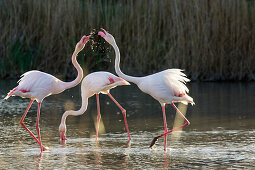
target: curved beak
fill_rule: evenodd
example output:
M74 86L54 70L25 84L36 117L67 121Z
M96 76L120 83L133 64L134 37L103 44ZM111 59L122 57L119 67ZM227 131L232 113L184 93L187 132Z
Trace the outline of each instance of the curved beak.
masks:
M99 35L102 37L104 37L109 33L107 31L102 28L100 29L103 31L99 31L98 34Z
M96 33L92 33L94 34L90 34L89 37L88 35L89 39L94 39L94 36L98 34Z
M91 39L91 37L90 36L86 36L86 35L82 37L81 41L84 43L85 43Z
M66 140L66 137L64 132L60 132L60 140Z
M130 83L122 78L120 77L118 77L118 81L121 82L121 85L130 85Z

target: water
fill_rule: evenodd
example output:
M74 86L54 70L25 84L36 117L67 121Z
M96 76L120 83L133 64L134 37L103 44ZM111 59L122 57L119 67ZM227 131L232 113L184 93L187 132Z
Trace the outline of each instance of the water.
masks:
M168 136L167 152L163 151L163 138L159 140L157 144L153 149L149 149L150 142L154 137L163 132L163 122L160 104L149 96L140 92L136 85L114 88L111 93L127 111L127 119L132 140L129 144L122 115L112 101L105 95L100 95L102 121L98 143L95 139L95 123L97 114L95 97L90 98L87 112L81 116L75 117L69 116L67 120L67 140L65 144L59 142L58 128L62 114L67 109L78 109L81 102L79 87L68 90L61 94L48 97L43 101L41 112L40 125L43 144L53 150L40 154L40 149L34 139L20 126L19 121L30 100L12 96L7 102L2 100L7 92L17 84L13 81L0 81L0 163L2 169L119 169L191 169L232 169L255 168L255 133L254 129L255 115L254 101L255 97L255 83L189 83L190 93L196 103L195 106L187 106L187 117L192 124L178 132ZM38 106L34 103L24 122L35 134L36 110ZM174 109L167 105L166 110L168 127L172 129L175 116Z

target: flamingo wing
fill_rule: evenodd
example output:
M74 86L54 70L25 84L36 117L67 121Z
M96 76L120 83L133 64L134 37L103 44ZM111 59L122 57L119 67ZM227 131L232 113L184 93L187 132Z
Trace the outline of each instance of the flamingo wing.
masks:
M185 83L189 81L190 81L182 71L183 70L177 69L169 69L144 77L142 77L140 82L138 86L142 91L150 95L161 103L168 103L172 101L172 97L177 96L181 94L185 94L189 92L189 90L186 86Z
M57 87L56 85L59 84L55 82L61 81L60 80L49 74L35 70L24 73L21 77L22 78L18 81L19 85L8 93L8 95L4 98L7 99L13 95L30 98L33 98L39 100L43 100L45 97L50 95L56 91Z
M85 90L91 94L89 96L102 92L100 93L106 93L111 89L117 86L124 85L129 85L129 83L123 79L114 75L114 74L107 72L99 71L101 72L95 72L90 74L85 77L82 83L83 88L85 88L88 90Z
M165 83L169 84L172 89L173 89L175 95L179 96L177 95L184 93L189 93L189 90L185 84L190 81L182 71L184 70L178 69L169 69L164 71L163 70Z

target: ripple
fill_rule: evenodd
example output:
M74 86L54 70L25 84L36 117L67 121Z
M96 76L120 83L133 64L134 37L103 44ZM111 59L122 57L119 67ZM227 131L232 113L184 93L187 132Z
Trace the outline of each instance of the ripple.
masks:
M42 107L40 122L41 135L44 146L47 146L53 150L40 154L40 149L36 141L20 126L19 121L30 100L17 97L11 98L7 101L0 99L0 156L1 168L6 169L121 169L239 169L255 169L255 154L254 107L246 107L249 105L253 106L254 96L255 91L244 86L245 91L249 91L251 97L246 99L247 95L242 95L233 84L232 92L225 93L226 90L220 85L213 90L199 85L196 92L196 86L192 87L193 96L197 104L195 107L188 107L187 116L191 123L191 125L181 131L174 133L168 135L167 152L164 151L164 137L160 138L154 148L150 149L149 146L152 139L160 134L164 131L160 105L151 97L142 93L132 86L125 88L117 88L112 91L116 97L127 111L130 116L127 118L132 141L128 144L128 138L124 123L118 120L123 120L122 115L115 115L117 108L105 104L108 100L107 96L101 97L102 120L105 127L105 133L99 134L98 142L96 142L94 122L93 118L96 114L96 102L95 97L90 99L88 109L85 115L74 117L70 116L67 120L67 140L65 144L60 144L59 137L58 127L62 115L65 109L65 102L70 100L74 103L73 108L80 108L80 100L79 87L74 88L61 94L48 97ZM35 134L36 113L37 105L33 104L24 122L29 129ZM228 101L229 94L233 94L237 98L245 99L237 107L232 105L231 102L222 104L217 100L208 102L208 96L212 96L221 101ZM167 106L166 108L168 125L170 130L175 114L173 109ZM10 87L6 87L4 91L8 91ZM198 95L202 90L203 96ZM226 108L226 104L232 107Z

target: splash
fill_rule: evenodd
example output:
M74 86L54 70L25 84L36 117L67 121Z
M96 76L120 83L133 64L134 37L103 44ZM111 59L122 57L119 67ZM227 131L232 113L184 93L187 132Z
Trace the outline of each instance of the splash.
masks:
M101 31L98 29L92 29L89 35L94 38L91 38L91 39L87 45L89 49L87 49L87 51L85 55L88 55L93 60L90 66L93 71L103 70L107 70L108 69L111 62L111 58L109 57L109 53L111 49L111 46L107 43L105 43L105 41L102 37L97 35L98 31Z

